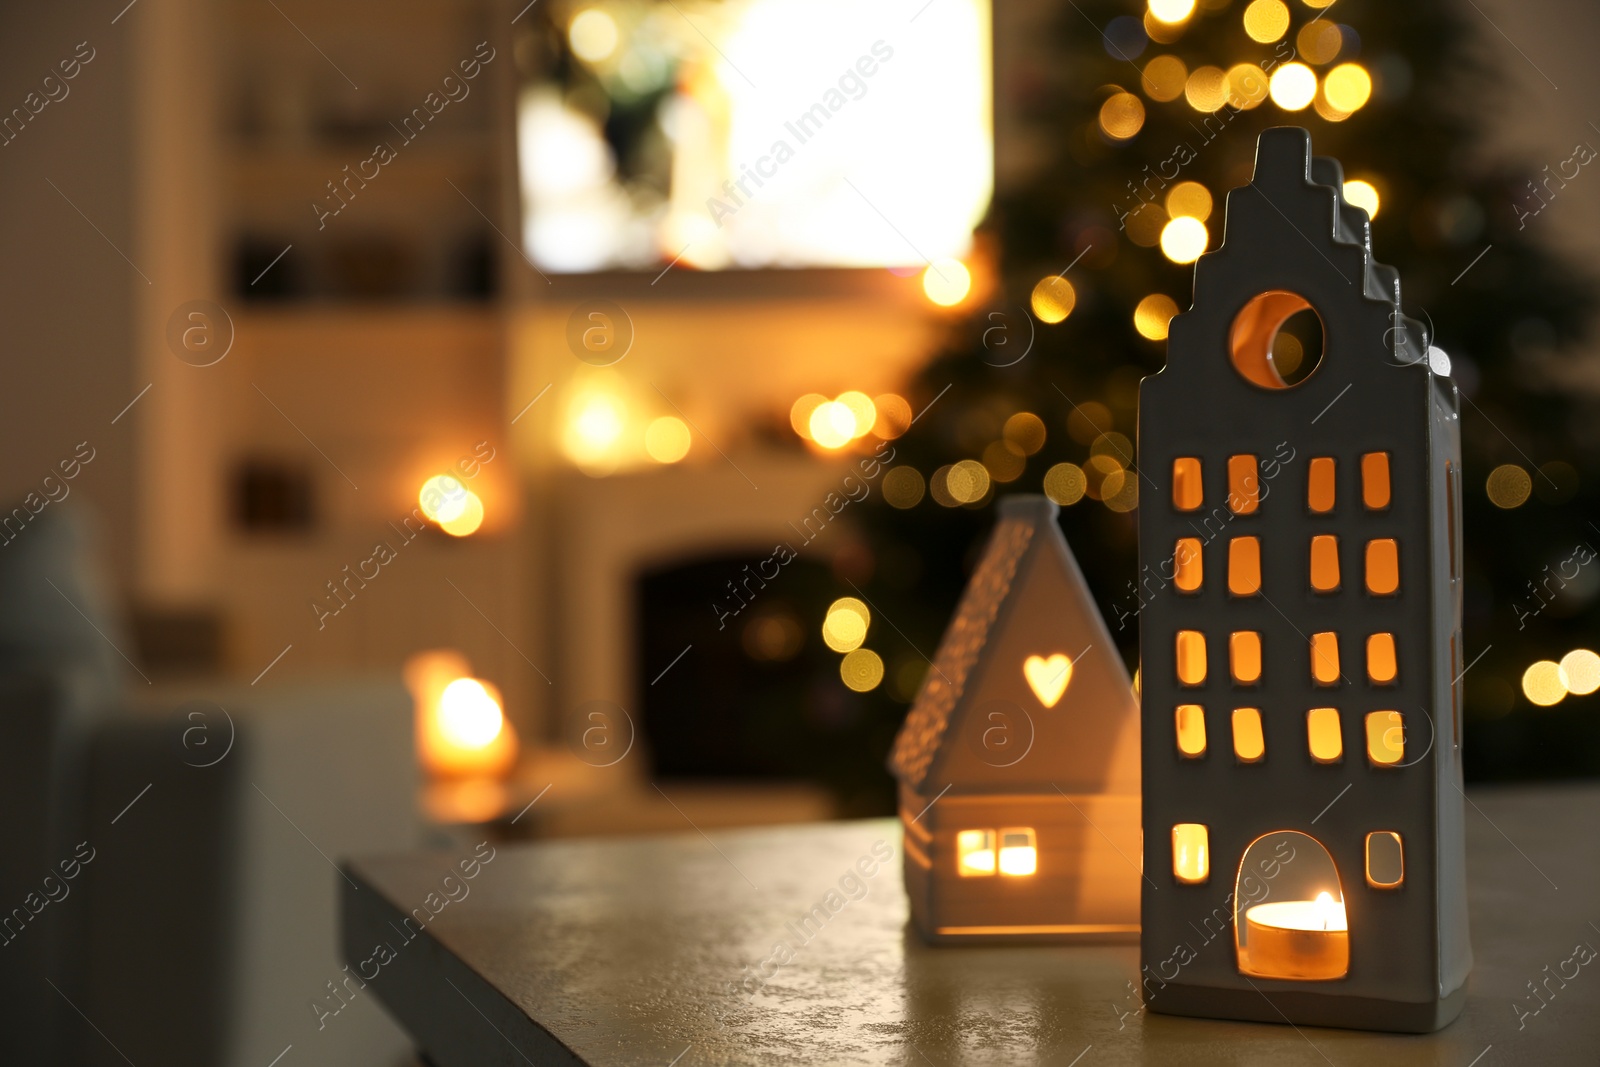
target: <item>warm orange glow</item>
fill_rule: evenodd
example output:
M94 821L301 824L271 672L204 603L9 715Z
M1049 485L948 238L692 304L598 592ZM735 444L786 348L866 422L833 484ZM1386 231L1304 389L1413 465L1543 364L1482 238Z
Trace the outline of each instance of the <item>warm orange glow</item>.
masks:
M1336 591L1340 585L1340 578L1338 554L1338 538L1334 535L1316 535L1312 538L1310 557L1310 579L1313 590L1324 593Z
M1235 596L1252 596L1259 593L1261 584L1259 538L1251 536L1231 538L1229 545L1229 573L1228 580L1230 593Z
M1348 972L1349 938L1345 906L1324 890L1312 901L1273 901L1251 906L1245 913L1246 930L1241 956L1241 969L1254 976L1296 979L1330 979L1342 977Z
M1322 632L1311 635L1311 671L1313 678L1318 684L1326 686L1338 684L1341 676L1337 632Z
M1259 761L1264 756L1264 734L1259 708L1238 708L1233 711L1232 718L1233 745L1236 756L1240 762L1251 763Z
M1257 458L1253 455L1235 455L1229 457L1228 464L1229 490L1228 501L1230 509L1237 514L1254 514L1259 506L1259 483Z
M1037 872L1037 849L1034 831L1028 828L1004 828L1000 832L999 871L1003 876L1028 876Z
M1175 722L1178 749L1183 756L1193 758L1203 756L1206 750L1206 734L1204 712L1200 705L1187 704L1176 707Z
M1533 704L1543 707L1553 706L1559 703L1569 694L1563 681L1560 664L1551 660L1540 660L1529 666L1522 677L1522 689L1527 699Z
M1393 682L1397 675L1397 655L1394 635L1390 633L1374 633L1369 636L1367 643L1367 671L1369 680L1378 684L1388 684Z
M796 434L804 440L811 440L810 421L813 414L820 405L828 402L828 398L819 392L802 395L791 407L790 416L791 426Z
M1201 541L1197 538L1188 537L1178 539L1174 553L1174 583L1179 590L1186 592L1195 592L1200 589L1203 577L1202 568L1203 563Z
M485 515L484 507L481 500L475 492L467 491L463 508L452 518L440 522L441 530L454 537L466 537L476 532L482 525Z
M836 400L823 402L813 410L809 420L810 438L825 449L835 449L843 447L856 436L856 417L847 405Z
M1317 81L1315 73L1307 66L1297 61L1280 65L1272 74L1269 83L1269 93L1274 103L1284 110L1295 111L1301 110L1310 104L1316 95Z
M1309 463L1308 508L1314 513L1326 513L1334 508L1336 500L1336 465L1333 457L1313 457Z
M424 482L418 493L419 506L425 516L435 522L442 523L460 517L467 507L468 491L461 481L450 475L435 475Z
M873 430L877 420L877 410L871 398L861 391L847 391L835 399L849 409L855 422L853 437L861 437Z
M1366 556L1366 585L1369 592L1375 595L1392 595L1397 592L1400 579L1399 575L1397 542L1391 538L1370 540L1367 545Z
M1189 686L1198 686L1204 683L1207 672L1206 644L1204 634L1191 630L1181 630L1177 633L1175 645L1176 649L1175 656L1178 679L1183 684Z
M646 429L645 440L646 451L654 461L665 464L677 463L687 455L691 446L691 436L688 425L681 419L675 416L662 416L652 421Z
M1313 758L1320 763L1338 762L1342 757L1342 734L1339 712L1334 708L1315 708L1307 713L1308 748Z
M1231 674L1235 683L1243 685L1254 684L1260 680L1262 668L1262 654L1260 633L1255 631L1236 631L1230 635L1230 652Z
M1181 511L1193 511L1201 507L1203 502L1203 492L1200 459L1191 457L1182 457L1174 460L1173 469L1173 507Z
M1398 833L1390 831L1380 831L1367 834L1366 841L1366 878L1368 886L1381 889L1393 888L1402 884L1404 879L1404 865L1402 839Z
M569 405L568 420L562 433L562 449L566 456L581 467L597 472L613 469L617 461L617 450L626 426L627 408L621 396L601 389L595 389L576 395Z
M1023 673L1031 689L1045 708L1052 708L1059 702L1071 679L1073 666L1070 658L1064 653L1054 653L1047 657L1036 655L1029 655L1023 663Z
M500 695L490 683L470 677L470 666L463 656L451 650L435 650L416 654L407 661L402 673L415 703L417 756L425 770L435 777L504 776L516 762L518 747L516 733L504 717Z
M1173 871L1176 881L1185 884L1198 884L1206 882L1209 876L1209 856L1208 829L1204 824L1180 823L1174 825L1172 832Z
M923 274L923 288L928 299L939 306L951 307L961 303L971 290L971 276L967 267L958 260L951 258L940 258L930 263Z
M993 875L996 870L996 858L994 846L994 832L990 830L963 830L956 834L957 870L963 877Z
M1390 505L1391 491L1389 461L1388 452L1373 452L1362 455L1361 469L1363 488L1363 502L1368 509L1377 510L1386 508Z
M1365 717L1368 756L1373 765L1390 766L1398 763L1404 758L1405 742L1402 717L1397 711L1375 711Z
M883 394L872 400L877 417L873 429L880 438L887 440L898 438L908 430L914 416L909 403L901 396L894 394Z

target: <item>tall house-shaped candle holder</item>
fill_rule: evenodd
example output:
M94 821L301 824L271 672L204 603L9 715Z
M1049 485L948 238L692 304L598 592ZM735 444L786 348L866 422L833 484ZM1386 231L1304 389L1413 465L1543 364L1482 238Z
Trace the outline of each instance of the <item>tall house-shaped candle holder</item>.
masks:
M888 764L898 781L899 811L904 833L904 873L913 925L925 938L939 943L1133 941L1139 932L1139 800L1138 715L1130 679L1058 524L1058 506L1043 496L1023 495L1002 499L997 523L893 748Z
M1149 1009L1182 1015L1415 1032L1437 1030L1461 1011L1470 966L1464 864L1460 686L1462 666L1459 401L1444 353L1430 347L1425 327L1401 313L1398 274L1372 259L1368 215L1344 200L1340 164L1311 156L1307 131L1280 127L1261 134L1252 182L1228 194L1224 243L1196 264L1193 306L1170 323L1167 366L1141 387L1138 457L1152 488L1140 503L1143 820L1142 985Z

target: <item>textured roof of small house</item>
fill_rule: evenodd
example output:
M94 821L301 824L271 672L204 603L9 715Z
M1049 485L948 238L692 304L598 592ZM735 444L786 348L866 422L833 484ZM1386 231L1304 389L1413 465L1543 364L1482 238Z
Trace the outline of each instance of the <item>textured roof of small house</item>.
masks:
M1034 538L1034 524L1026 515L1004 510L939 646L920 692L898 735L890 756L889 767L902 782L916 788L924 780L985 646L1000 609L1011 589L1019 565Z

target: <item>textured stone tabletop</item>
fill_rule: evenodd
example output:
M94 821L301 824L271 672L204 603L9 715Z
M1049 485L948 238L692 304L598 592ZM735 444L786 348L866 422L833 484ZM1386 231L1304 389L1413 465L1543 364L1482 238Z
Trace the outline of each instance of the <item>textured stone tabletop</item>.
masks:
M344 956L437 1067L562 1063L693 1067L706 1064L1100 1064L1425 1064L1443 1067L1600 1063L1600 959L1583 963L1600 945L1600 786L1473 790L1467 806L1472 938L1476 961L1465 1014L1436 1035L1408 1036L1176 1018L1141 1009L1136 947L927 948L907 928L897 821L883 820L617 841L578 841L351 861L344 866L356 885L343 884Z

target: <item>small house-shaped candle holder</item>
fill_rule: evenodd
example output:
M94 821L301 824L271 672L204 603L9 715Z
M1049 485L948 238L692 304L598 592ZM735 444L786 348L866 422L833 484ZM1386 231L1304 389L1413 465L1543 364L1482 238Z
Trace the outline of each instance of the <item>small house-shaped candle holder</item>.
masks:
M1003 499L996 527L894 746L889 765L899 782L899 811L904 830L904 873L914 926L934 942L1134 940L1138 933L1139 825L1138 717L1131 682L1056 521L1058 506L1041 495Z
M1312 157L1306 131L1280 127L1261 134L1252 183L1228 193L1224 243L1196 264L1193 306L1170 323L1167 366L1141 385L1138 456L1151 488L1140 501L1144 874L1141 981L1148 1008L1173 1014L1412 1032L1435 1031L1461 1011L1471 962L1466 910L1459 684L1462 671L1459 399L1443 353L1430 348L1423 326L1401 314L1398 274L1372 259L1368 215L1344 200L1340 165ZM1291 344L1278 336L1295 314L1311 325Z

